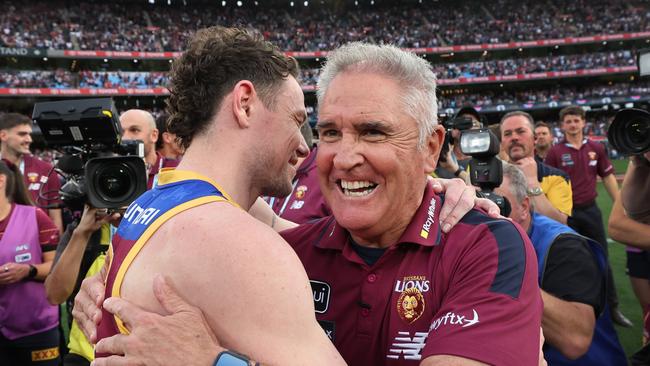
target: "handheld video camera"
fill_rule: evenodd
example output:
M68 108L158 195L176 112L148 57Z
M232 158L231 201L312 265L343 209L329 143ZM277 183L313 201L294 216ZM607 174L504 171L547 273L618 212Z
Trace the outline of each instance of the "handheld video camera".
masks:
M503 166L501 161L496 156L499 152L500 144L497 138L492 131L486 128L464 131L461 136L460 143L462 153L472 157L469 163L469 174L472 185L481 188L481 195L495 202L499 208L502 215L508 217L512 208L506 198L494 193L493 190L501 185L503 178Z
M446 162L446 157L448 152L450 148L450 145L453 141L452 132L453 128L462 131L470 130L473 126L473 120L468 117L463 116L461 117L456 117L443 121L442 124L446 131L444 140L439 159L443 162Z
M146 191L146 169L143 158L145 149L141 141L121 142L121 130L118 114L111 98L98 98L35 103L32 118L38 125L48 146L60 150L64 153L55 166L56 171L66 179L59 193L64 204L74 210L81 210L86 202L96 208L116 209L127 206L140 195Z
M650 113L641 109L628 108L620 110L616 115L612 123L608 129L607 133L609 141L616 150L626 155L635 155L642 154L650 150Z

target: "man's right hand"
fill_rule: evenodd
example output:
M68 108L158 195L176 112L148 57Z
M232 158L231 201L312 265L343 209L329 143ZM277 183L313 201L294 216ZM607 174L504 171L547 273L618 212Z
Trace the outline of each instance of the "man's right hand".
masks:
M117 298L109 298L104 303L105 309L121 319L129 331L129 335L119 334L103 339L96 344L95 352L100 353L114 354L106 358L98 358L93 362L93 366L128 365L212 365L219 352L223 351L202 312L198 308L187 303L165 280L162 275L155 275L154 280L154 294L160 303L170 315L162 315L146 311L139 307L123 299Z
M97 325L100 323L102 314L100 307L104 299L105 288L102 273L99 273L91 277L85 278L75 299L75 304L72 313L79 326L89 341L93 344L97 341Z

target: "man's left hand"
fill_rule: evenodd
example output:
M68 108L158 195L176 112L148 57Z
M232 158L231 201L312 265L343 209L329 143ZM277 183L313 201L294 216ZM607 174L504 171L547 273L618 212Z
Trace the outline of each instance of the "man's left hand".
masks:
M20 281L27 277L29 273L29 265L25 264L21 264L12 262L8 262L0 266L0 285L7 285L15 283Z
M476 197L476 188L468 185L461 179L438 179L432 178L431 183L433 188L436 193L445 193L445 200L440 213L441 227L443 232L448 233L454 225L458 223L462 217L474 207L484 209L490 217L496 218L500 217L500 211L497 205L488 199L480 198Z

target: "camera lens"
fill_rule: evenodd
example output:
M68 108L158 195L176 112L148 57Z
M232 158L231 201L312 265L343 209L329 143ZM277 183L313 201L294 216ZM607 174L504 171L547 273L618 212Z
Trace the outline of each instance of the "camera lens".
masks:
M98 194L102 199L109 201L119 201L132 194L135 189L135 187L132 182L136 180L135 173L129 166L121 162L115 162L115 163L103 165L95 172L94 179L95 186Z
M635 120L630 122L626 128L630 141L635 145L642 145L647 143L650 139L650 131L649 124L647 120Z

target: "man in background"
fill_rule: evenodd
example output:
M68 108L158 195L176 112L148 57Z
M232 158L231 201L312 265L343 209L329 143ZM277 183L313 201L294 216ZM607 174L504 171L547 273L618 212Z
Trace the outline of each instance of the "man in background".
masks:
M42 207L62 234L63 224L61 208L47 208L48 206L60 204L59 199L54 199L58 194L61 184L59 178L52 165L32 155L30 151L32 127L32 120L27 116L16 113L7 113L0 116L0 154L2 158L7 160L19 167L32 200L37 206Z

